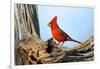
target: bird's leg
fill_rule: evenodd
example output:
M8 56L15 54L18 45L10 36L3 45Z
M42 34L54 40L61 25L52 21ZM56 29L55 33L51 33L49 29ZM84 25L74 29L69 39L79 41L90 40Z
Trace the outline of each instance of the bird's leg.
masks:
M64 42L60 45L62 46L64 43Z

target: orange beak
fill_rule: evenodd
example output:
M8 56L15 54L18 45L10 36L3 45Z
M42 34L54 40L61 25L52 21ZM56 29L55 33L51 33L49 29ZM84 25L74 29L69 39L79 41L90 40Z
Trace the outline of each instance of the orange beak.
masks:
M51 25L52 24L48 23L48 26L51 27Z

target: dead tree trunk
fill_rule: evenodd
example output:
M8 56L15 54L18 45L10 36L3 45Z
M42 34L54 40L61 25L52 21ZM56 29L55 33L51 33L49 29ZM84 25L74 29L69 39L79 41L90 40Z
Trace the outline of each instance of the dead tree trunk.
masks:
M28 33L34 36L34 35L40 37L39 23L39 21L37 15L38 14L36 8L38 7L36 5L26 4L17 4L13 5L15 6L14 16L15 14L14 19L14 26L15 38L16 42L18 40L20 40L24 38L23 34L26 33Z

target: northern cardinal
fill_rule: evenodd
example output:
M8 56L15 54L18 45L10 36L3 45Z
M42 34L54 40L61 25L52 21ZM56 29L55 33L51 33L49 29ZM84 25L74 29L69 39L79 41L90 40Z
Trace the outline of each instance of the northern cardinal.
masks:
M60 45L63 45L65 41L73 41L81 44L82 43L78 41L73 39L60 28L57 23L57 16L55 16L48 24L48 25L51 29L52 34L54 38L58 41L58 44L60 44L60 42L64 42Z

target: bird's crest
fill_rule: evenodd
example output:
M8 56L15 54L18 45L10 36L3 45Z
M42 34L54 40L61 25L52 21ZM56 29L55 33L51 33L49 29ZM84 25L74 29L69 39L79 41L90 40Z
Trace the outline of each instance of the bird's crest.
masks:
M57 23L57 16L56 16L49 22L53 23Z
M48 23L48 27L49 26L54 23L57 23L57 16L56 16Z

